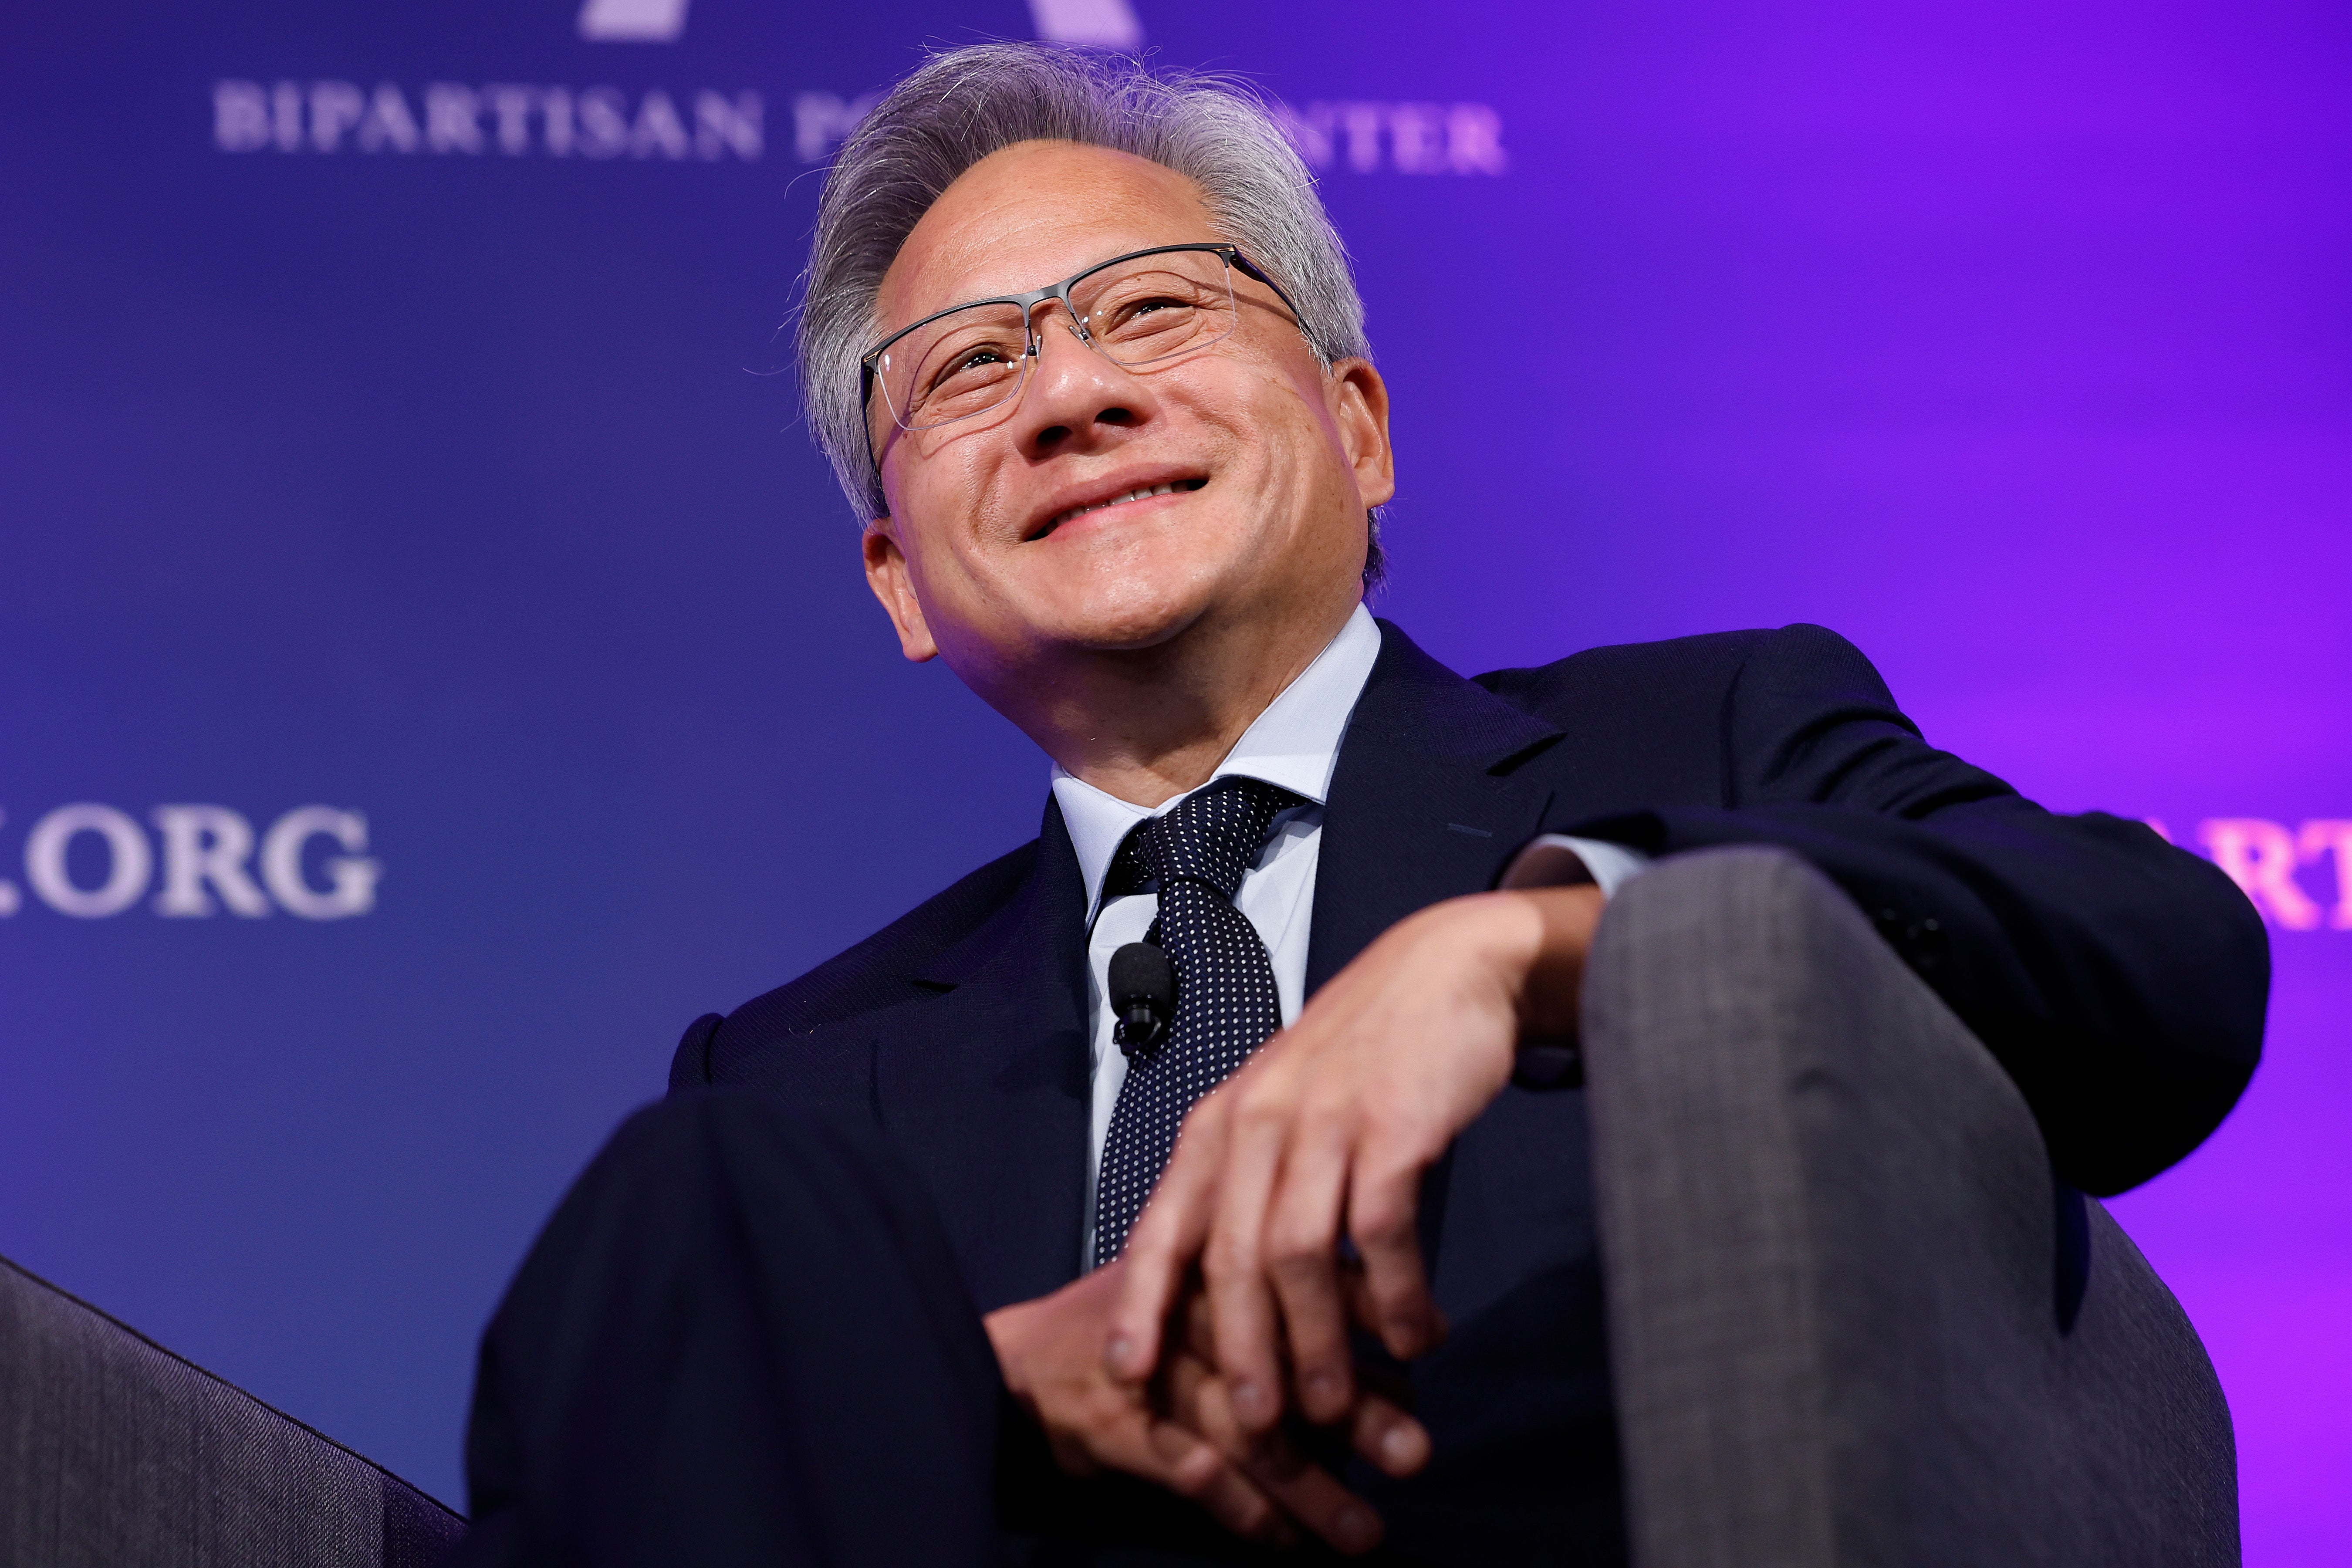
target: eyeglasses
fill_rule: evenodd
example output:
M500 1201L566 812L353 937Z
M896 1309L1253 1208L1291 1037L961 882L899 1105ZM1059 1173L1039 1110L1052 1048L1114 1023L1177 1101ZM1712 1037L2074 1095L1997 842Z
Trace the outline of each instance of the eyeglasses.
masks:
M912 433L985 415L1018 395L1041 347L1035 310L1056 300L1070 312L1078 339L1116 363L1134 367L1161 363L1213 345L1232 333L1238 314L1230 275L1234 268L1271 289L1296 317L1297 308L1281 288L1230 244L1194 243L1154 247L1113 258L1055 284L1025 293L972 301L928 316L887 338L862 359L861 398L868 406L877 384L896 424Z

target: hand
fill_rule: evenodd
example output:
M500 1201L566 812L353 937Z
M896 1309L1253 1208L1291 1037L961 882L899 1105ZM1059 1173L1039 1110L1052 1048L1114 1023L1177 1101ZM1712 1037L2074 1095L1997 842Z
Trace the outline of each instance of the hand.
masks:
M1583 963L1605 901L1590 885L1470 896L1429 907L1389 930L1314 996L1298 1019L1191 1112L1158 1189L1130 1233L1105 1359L1115 1375L1132 1385L1162 1363L1161 1327L1196 1262L1206 1279L1217 1357L1234 1412L1250 1432L1272 1429L1286 1404L1280 1350L1286 1342L1297 1405L1310 1422L1336 1421L1358 1401L1347 1337L1350 1320L1377 1333L1391 1354L1407 1359L1433 1349L1445 1331L1423 1270L1415 1223L1420 1176L1507 1082L1520 1037L1573 1033ZM1362 1260L1360 1281L1342 1268L1338 1247L1343 1226Z
M983 1320L1009 1388L1038 1419L1062 1468L1081 1476L1109 1467L1142 1477L1200 1504L1223 1525L1245 1538L1290 1542L1303 1525L1346 1554L1368 1551L1380 1541L1383 1528L1375 1511L1323 1468L1303 1459L1282 1429L1262 1434L1246 1430L1234 1415L1224 1379L1207 1352L1210 1331L1205 1301L1193 1291L1171 1326L1163 1374L1149 1383L1113 1380L1100 1354L1108 1312L1121 1296L1124 1263L1112 1263L1046 1297L1001 1309ZM1427 1459L1428 1441L1419 1426L1386 1399L1370 1395L1346 1413L1356 1450L1391 1475L1408 1474Z

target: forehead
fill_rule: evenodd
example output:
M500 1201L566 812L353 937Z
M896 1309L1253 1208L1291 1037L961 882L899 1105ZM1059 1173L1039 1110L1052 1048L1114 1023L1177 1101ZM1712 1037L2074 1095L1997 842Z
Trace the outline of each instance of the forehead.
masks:
M1113 150L1065 142L1031 142L1001 150L970 168L938 198L910 233L887 273L877 301L885 330L892 330L965 300L1031 290L1114 255L1151 246L1220 238L1195 183L1164 165Z

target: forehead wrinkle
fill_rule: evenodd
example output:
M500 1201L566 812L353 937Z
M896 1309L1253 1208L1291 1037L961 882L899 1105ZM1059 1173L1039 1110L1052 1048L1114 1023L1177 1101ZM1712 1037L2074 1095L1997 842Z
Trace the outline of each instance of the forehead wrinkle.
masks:
M1196 184L1188 177L1158 163L1113 150L1071 143L1025 142L999 152L975 164L943 192L912 230L887 270L876 300L885 331L963 301L1028 291L1131 248L1217 237ZM1006 255L1013 240L1036 259ZM1113 238L1123 226L1131 244Z

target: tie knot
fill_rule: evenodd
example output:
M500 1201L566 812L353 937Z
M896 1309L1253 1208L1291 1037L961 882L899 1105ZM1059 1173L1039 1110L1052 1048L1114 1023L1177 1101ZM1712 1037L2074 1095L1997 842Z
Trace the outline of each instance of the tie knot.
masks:
M1235 896L1244 873L1255 864L1274 818L1285 810L1306 804L1302 796L1263 781L1235 776L1219 780L1179 802L1172 809L1131 829L1114 861L1110 879L1113 890L1129 890L1148 880L1157 880L1163 887L1179 880L1199 881L1215 888L1228 901Z

